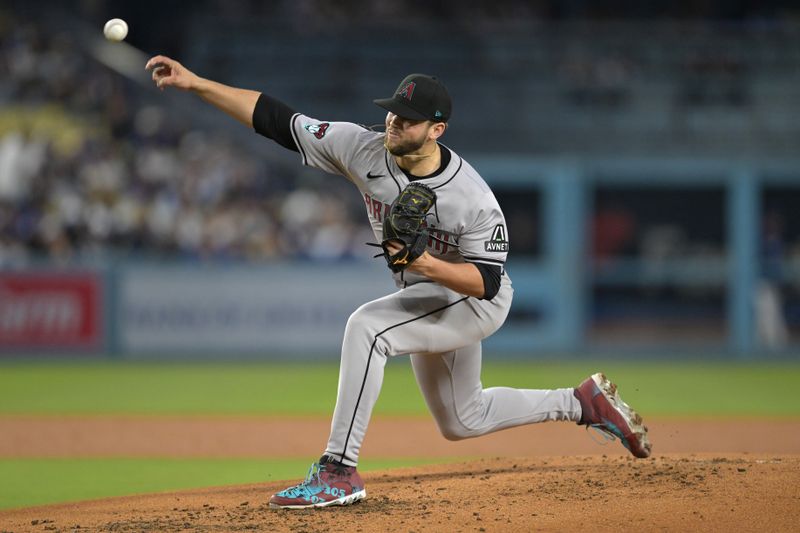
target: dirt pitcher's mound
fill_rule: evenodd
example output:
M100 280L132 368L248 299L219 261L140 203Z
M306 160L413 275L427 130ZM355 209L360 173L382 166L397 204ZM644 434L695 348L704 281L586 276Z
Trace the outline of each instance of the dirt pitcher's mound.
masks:
M758 455L668 454L645 460L597 456L486 459L472 462L366 474L368 499L350 507L299 511L279 511L268 509L268 495L285 486L284 482L117 498L0 512L0 531L227 531L310 532L349 531L371 532L566 531L794 531L800 520L800 455Z

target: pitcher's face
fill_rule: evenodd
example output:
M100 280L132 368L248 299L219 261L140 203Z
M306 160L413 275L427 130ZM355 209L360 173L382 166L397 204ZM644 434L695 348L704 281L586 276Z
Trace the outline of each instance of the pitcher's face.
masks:
M384 146L392 155L401 157L407 155L412 154L420 150L429 138L430 129L434 126L432 122L425 120L415 120L402 118L388 111L385 122L386 128L384 140Z

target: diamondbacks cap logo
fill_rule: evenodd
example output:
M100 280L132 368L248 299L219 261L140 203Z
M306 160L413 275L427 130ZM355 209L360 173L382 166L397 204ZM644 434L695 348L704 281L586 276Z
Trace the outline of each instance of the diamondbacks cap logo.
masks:
M329 123L325 122L318 124L306 124L304 127L308 132L314 135L317 139L321 139L325 136L326 132L330 125Z
M410 101L412 100L413 94L416 85L413 81L406 84L398 91L397 95L398 95Z
M485 242L485 252L509 252L509 242L507 241L506 232L504 225L498 224L493 231L491 239Z

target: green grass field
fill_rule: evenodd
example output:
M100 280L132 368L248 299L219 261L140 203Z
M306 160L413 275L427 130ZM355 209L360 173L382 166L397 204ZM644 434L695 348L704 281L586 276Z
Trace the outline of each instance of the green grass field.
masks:
M74 416L126 414L169 415L329 416L334 406L339 365L331 363L287 364L247 363L151 363L83 362L0 362L0 416L27 415ZM650 416L691 417L800 417L800 395L795 387L800 377L800 364L702 363L678 362L622 362L572 361L563 363L549 362L484 363L483 386L550 388L576 385L592 371L603 370L621 386L625 399ZM296 478L300 477L307 467L308 459L270 461L242 459L147 459L125 457L94 459L30 459L0 458L0 509L118 495ZM375 415L428 416L407 359L390 360ZM381 469L423 462L387 458L364 461L361 469Z
M246 459L210 459L93 458L49 459L0 459L0 509L27 507L52 503L77 501L115 496L182 490L192 488L267 482L285 479L300 480L308 469L313 458L264 460ZM379 470L443 461L427 459L412 460L366 459L359 466L359 471Z
M0 363L0 415L23 414L69 415L118 414L175 415L329 415L334 407L339 365L330 363L288 364L247 363L170 363L81 362L77 363ZM783 364L656 362L570 362L565 363L497 363L485 362L483 372L483 386L506 386L528 388L549 388L574 386L595 370L602 370L619 385L626 399L650 416L800 416L800 395L795 388L800 376L800 364ZM388 362L382 392L374 414L425 415L427 411L406 358Z

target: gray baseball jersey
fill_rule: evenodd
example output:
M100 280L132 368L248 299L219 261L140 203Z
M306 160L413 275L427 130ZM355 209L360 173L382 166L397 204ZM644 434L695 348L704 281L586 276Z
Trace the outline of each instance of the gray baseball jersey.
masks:
M326 453L349 465L356 465L370 416L382 384L383 370L388 356L409 354L419 387L443 435L451 439L469 438L508 427L549 420L580 418L580 406L571 389L541 390L499 388L483 389L480 381L481 341L503 324L510 308L513 290L508 276L504 271L499 292L491 301L464 296L412 272L394 274L400 291L361 306L348 320L343 343L337 402ZM420 181L437 192L437 201L428 222L431 234L439 238L429 240L428 252L445 261L486 263L503 267L510 246L504 216L490 188L476 171L451 149L451 160L442 172ZM395 199L410 180L383 146L383 134L352 123L321 121L296 113L291 120L292 135L305 164L347 178L359 189L378 243L382 237L382 223Z
M436 239L430 239L428 252L448 262L480 262L503 266L509 247L503 214L491 190L477 172L465 161L451 150L452 156L446 168L436 176L420 180L437 192L437 201L433 215L428 222L431 233ZM321 122L298 114L293 117L292 129L304 163L328 172L345 176L358 187L364 200L369 220L378 241L381 240L383 219L388 213L391 204L410 181L383 146L383 134L352 123L340 122ZM417 274L406 272L394 275L399 286L406 286L425 279Z

